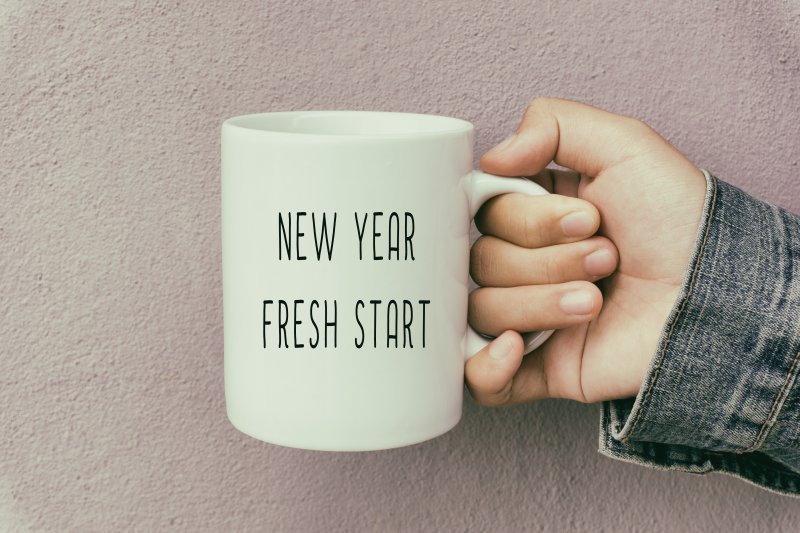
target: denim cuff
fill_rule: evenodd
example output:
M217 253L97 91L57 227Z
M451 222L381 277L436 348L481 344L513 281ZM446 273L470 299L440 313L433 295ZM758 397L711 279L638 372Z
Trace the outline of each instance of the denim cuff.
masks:
M610 457L657 468L701 474L716 471L731 474L778 493L800 496L800 308L800 219L791 213L760 201L704 171L707 184L706 199L696 241L679 296L665 324L647 374L636 398L603 402L600 426L599 451Z

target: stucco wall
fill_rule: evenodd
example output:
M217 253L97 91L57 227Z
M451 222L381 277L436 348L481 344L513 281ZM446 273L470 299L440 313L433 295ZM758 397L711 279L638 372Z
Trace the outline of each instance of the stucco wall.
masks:
M221 119L246 112L311 108L381 109L455 115L476 123L478 154L506 135L516 124L528 100L537 95L567 96L647 120L697 163L762 198L800 212L800 4L795 0L761 2L632 1L417 1L126 2L5 0L0 3L0 274L0 531L566 531L797 531L800 505L728 477L661 473L607 459L597 454L597 407L550 401L503 410L482 409L467 401L463 423L443 438L403 449L363 454L321 454L266 445L236 432L226 419L223 399L218 140Z

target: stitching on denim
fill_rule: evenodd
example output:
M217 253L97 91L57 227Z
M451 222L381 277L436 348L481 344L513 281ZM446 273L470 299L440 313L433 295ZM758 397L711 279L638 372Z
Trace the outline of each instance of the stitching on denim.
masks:
M738 473L744 476L749 469L766 470L772 474L768 480L780 486L786 486L778 478L784 478L794 485L800 486L800 475L786 468L760 460L757 456L750 455L741 457L730 452L717 452L709 450L697 449L701 452L697 458L698 462L688 453L681 451L679 457L675 457L676 451L670 450L671 455L668 459L659 460L657 451L647 451L640 449L622 449L612 442L612 447L608 450L613 457L626 457L643 461L651 461L655 467L668 468L675 466L686 468L699 466L706 460L716 460L719 464L712 464L712 469L706 472L717 472ZM752 481L754 478L744 478Z
M687 472L693 474L703 474L718 473L732 476L774 493L795 497L800 496L800 476L792 472L766 464L761 461L750 461L751 455L740 458L723 455L713 452L704 451L704 453L711 454L718 456L719 464L711 463L711 470L695 470L699 465L687 459L677 459L665 464L648 455L638 455L639 451L631 452L625 451L616 446L614 448L604 451L604 455L619 460L663 470ZM769 471L768 475L760 477L752 476L752 469L765 470ZM705 457L706 461L712 458Z
M751 452L760 447L766 439L777 418L780 407L789 393L789 386L793 379L794 374L800 360L800 352L798 352L795 357L787 375L773 403L770 411L755 440L752 445L738 452L739 454Z
M601 427L600 429L603 440L603 447L606 449L610 449L612 444L612 439L611 434L613 429L611 426L610 417L611 405L609 400L601 405Z
M651 381L640 405L635 419L628 434L622 441L627 442L634 433L644 410L648 403L654 386L658 379L666 351L668 347L675 328L693 292L696 278L701 266L703 255L712 224L713 216L716 208L717 188L716 181L712 181L713 187L713 194L706 224L703 240L697 254L696 261L692 274L686 296L683 300L673 320L661 350L660 350Z

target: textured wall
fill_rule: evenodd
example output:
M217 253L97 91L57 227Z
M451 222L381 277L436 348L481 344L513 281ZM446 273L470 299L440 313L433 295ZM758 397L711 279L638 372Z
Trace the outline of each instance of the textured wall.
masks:
M755 7L741 0L704 6L691 0L602 2L453 0L449 2L418 1L126 2L0 1L0 173L0 531L538 531L543 530L796 531L800 516L798 502L767 493L730 477L661 473L611 460L596 454L597 407L550 401L503 410L482 409L467 401L464 422L443 438L403 449L364 454L327 454L291 450L258 442L235 431L226 420L223 397L218 152L221 119L246 112L311 108L383 109L447 114L469 119L477 125L479 154L514 128L528 100L537 94L571 97L647 120L699 164L760 197L800 212L800 4L795 0L774 0Z

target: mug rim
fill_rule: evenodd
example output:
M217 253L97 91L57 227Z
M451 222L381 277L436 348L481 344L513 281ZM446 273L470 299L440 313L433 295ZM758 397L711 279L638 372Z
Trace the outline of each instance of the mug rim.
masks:
M233 129L251 134L286 138L321 139L402 139L446 136L474 131L474 125L466 120L443 115L432 114L386 111L320 109L322 110L302 110L263 112L240 115L226 119L222 125L223 129ZM418 123L426 122L435 127L415 129L403 128L385 133L373 132L368 133L348 132L295 131L285 127L264 127L264 121L271 119L276 121L304 117L317 117L321 118L342 117L349 115L362 118L369 116L398 122L414 120Z

